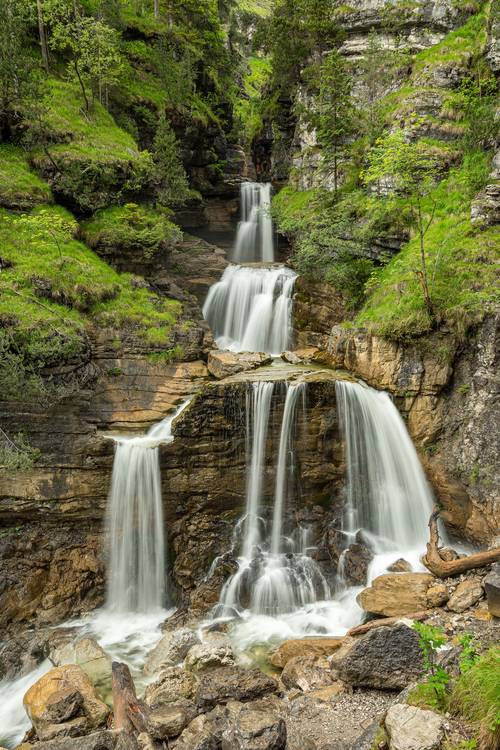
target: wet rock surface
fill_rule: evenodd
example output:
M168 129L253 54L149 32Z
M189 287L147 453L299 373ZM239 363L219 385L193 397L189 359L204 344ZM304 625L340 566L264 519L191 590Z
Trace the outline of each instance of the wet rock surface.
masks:
M332 672L338 677L354 687L380 688L390 690L402 689L420 675L423 669L422 654L419 646L417 633L405 624L397 624L391 627L380 627L346 642L342 648L331 657Z
M250 669L235 666L216 669L203 673L200 677L195 696L195 701L199 708L205 711L230 700L245 701L253 700L267 694L275 692L277 688L277 682L256 668Z
M448 600L447 588L430 574L424 573L397 573L382 575L373 580L371 586L365 589L358 595L357 600L361 607L370 613L387 616L395 616L409 614L444 604Z

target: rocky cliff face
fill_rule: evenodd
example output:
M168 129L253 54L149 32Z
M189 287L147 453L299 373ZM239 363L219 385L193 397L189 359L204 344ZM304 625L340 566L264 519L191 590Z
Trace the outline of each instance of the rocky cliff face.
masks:
M339 326L332 328L325 357L332 366L345 368L371 385L392 392L401 412L406 416L408 429L420 452L421 457L451 530L481 544L492 541L498 533L498 478L495 474L495 446L498 441L499 418L497 397L498 389L498 318L490 317L468 336L466 344L458 345L447 335L437 334L423 345L404 346L373 336L362 330L347 330Z

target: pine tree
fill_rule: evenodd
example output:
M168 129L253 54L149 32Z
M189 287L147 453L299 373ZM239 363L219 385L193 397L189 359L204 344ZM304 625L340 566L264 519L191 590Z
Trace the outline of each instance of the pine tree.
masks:
M158 202L163 206L183 205L189 197L189 187L186 173L179 152L179 145L174 132L164 113L160 117L153 144L152 153L156 169L156 179L158 186Z

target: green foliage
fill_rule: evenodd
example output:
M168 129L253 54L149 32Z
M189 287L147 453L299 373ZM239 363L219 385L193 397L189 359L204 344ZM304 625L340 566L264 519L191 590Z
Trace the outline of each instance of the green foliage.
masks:
M498 233L494 227L480 228L472 226L470 220L470 200L486 181L489 169L488 155L478 152L465 157L462 167L450 171L448 178L437 185L423 202L423 215L434 218L426 235L426 254L430 292L437 321L448 326L461 336L470 324L477 322L494 307L498 300L495 265L498 252ZM367 290L368 298L356 319L356 323L379 335L395 340L407 340L429 333L432 327L425 307L420 283L416 274L421 262L419 241L416 235L387 265L379 269L373 277ZM406 208L405 199L388 198L379 200L403 215Z
M81 355L87 349L87 330L92 326L125 329L151 343L168 345L172 326L180 309L179 303L154 295L147 287L134 285L131 275L117 273L87 247L73 238L76 223L68 213L56 207L45 207L27 215L15 216L5 212L0 213L0 238L2 256L9 266L2 271L0 282L0 320L2 324L0 342L0 384L5 398L30 397L44 390L39 377L44 368Z
M184 204L189 196L189 188L186 174L179 153L179 146L174 131L163 113L160 118L155 136L152 150L155 169L155 176L158 186L158 202L164 206L179 206Z
M263 125L263 116L264 112L263 93L271 74L271 66L268 58L252 56L247 60L247 67L243 79L243 90L241 96L235 103L235 115L241 122L244 140L246 144L250 144L255 136L259 133Z
M32 158L36 167L50 177L54 192L80 211L93 211L143 190L150 182L153 165L151 155L146 151L140 152L131 136L117 126L110 114L97 101L86 117L82 113L77 88L72 84L54 80L49 80L50 96L47 100L47 108L43 121L43 132L40 136L41 144L36 145L36 125L33 126L35 151Z
M499 646L493 646L462 673L453 688L449 704L451 712L475 723L479 729L479 749L484 750L492 750L497 747L500 739L500 682L498 678L500 671L500 650Z
M39 203L50 203L53 199L48 185L30 170L26 157L21 148L3 143L0 147L0 206L17 209L27 209Z
M423 684L424 690L427 695L427 702L429 706L442 710L446 707L446 689L451 679L450 674L442 667L437 662L437 657L438 649L446 643L447 639L441 628L434 627L424 623L415 622L412 627L415 629L419 637L419 645L423 654L424 666L426 673L426 678Z
M28 41L30 27L33 21L33 7L24 0L3 0L0 4L0 139L11 140L15 135L27 108L34 107L40 90L39 72L37 68L37 60Z
M18 433L11 439L0 427L0 468L12 472L30 470L40 455L40 451L32 447L26 439L23 433Z
M115 252L126 251L136 253L139 258L150 259L162 249L167 249L182 239L182 234L178 227L169 220L165 213L132 203L119 207L113 207L99 211L90 219L82 223L81 227L84 240L92 248L105 253L110 250Z
M478 654L474 645L474 636L466 633L460 636L458 640L459 644L462 648L459 660L459 665L460 673L464 674L477 662Z
M263 21L257 40L271 56L274 87L288 96L293 92L313 54L319 61L323 52L330 48L341 39L341 32L335 20L335 0L277 0L269 17Z

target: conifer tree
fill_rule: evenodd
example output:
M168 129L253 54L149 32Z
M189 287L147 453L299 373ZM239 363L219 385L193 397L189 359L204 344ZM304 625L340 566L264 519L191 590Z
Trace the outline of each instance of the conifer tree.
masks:
M156 170L156 179L158 187L158 202L163 206L181 205L185 203L189 195L189 187L186 173L179 152L179 145L174 132L166 116L163 112L160 117L153 144L152 152Z

